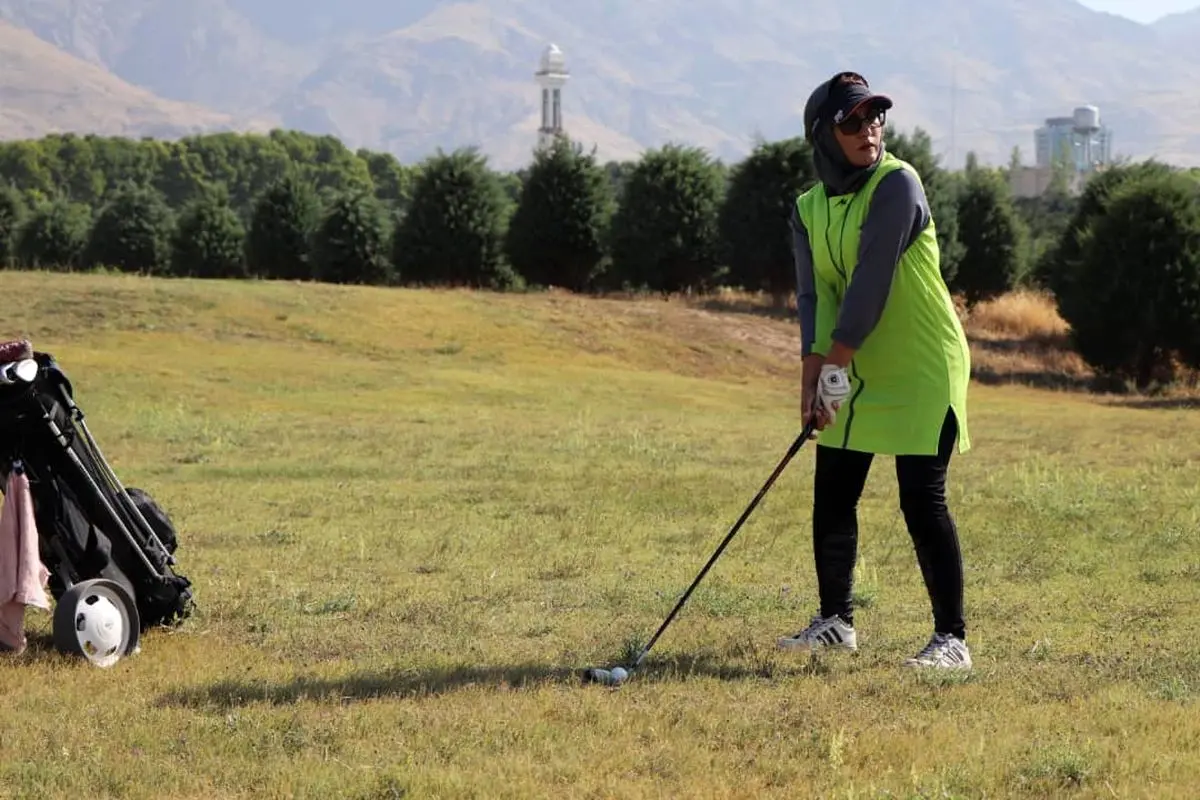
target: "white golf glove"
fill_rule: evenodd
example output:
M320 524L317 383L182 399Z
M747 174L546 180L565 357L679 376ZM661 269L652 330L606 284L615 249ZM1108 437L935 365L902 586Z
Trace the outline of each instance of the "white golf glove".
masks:
M828 417L831 425L836 419L836 412L849 395L850 391L850 380L845 368L832 365L823 365L820 371L817 386L816 403Z

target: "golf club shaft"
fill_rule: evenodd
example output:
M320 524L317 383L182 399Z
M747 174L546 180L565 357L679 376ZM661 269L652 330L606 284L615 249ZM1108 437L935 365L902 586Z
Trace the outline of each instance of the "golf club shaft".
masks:
M629 669L637 668L661 635L669 625L724 550L791 460L810 437L813 431L813 423L809 422L804 428L802 432L792 444L779 463L696 577L633 663Z

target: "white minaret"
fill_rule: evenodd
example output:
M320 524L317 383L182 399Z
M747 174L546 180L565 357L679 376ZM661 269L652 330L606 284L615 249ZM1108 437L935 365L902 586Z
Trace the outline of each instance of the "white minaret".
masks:
M539 129L538 142L540 148L553 141L554 137L564 133L562 116L561 89L569 78L562 51L554 44L550 44L544 51L541 58L539 70L534 74L541 89L541 125Z

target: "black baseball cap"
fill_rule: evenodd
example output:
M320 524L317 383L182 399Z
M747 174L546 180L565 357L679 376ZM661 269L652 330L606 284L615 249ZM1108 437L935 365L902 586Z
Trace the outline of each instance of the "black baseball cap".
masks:
M811 138L817 124L824 120L829 120L831 124L836 125L855 113L858 109L868 104L887 110L893 107L893 102L890 97L872 92L865 78L854 72L840 72L818 87L810 97L806 106L805 121L806 135ZM844 82L839 79L845 77L857 78L863 82Z

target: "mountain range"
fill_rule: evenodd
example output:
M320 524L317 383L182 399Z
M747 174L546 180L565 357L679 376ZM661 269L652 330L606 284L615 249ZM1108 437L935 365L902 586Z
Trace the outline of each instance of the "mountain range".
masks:
M336 135L349 146L389 151L410 164L438 150L476 144L497 168L512 169L529 161L539 122L540 99L533 75L544 47L552 41L564 50L571 76L562 96L567 132L606 159L635 159L641 150L671 141L700 145L729 162L745 155L758 138L777 139L800 132L804 101L814 85L839 69L856 69L897 102L888 120L902 130L925 128L946 163L959 167L970 150L986 163L1006 164L1015 145L1031 163L1035 129L1049 116L1068 115L1079 104L1099 106L1102 123L1113 129L1114 153L1131 158L1156 157L1182 165L1200 165L1200 9L1147 25L1088 9L1074 0L868 0L810 11L781 0L603 0L574 6L541 0L401 0L0 0L0 135L10 139L63 131L169 138L215 130L267 131L275 126Z

